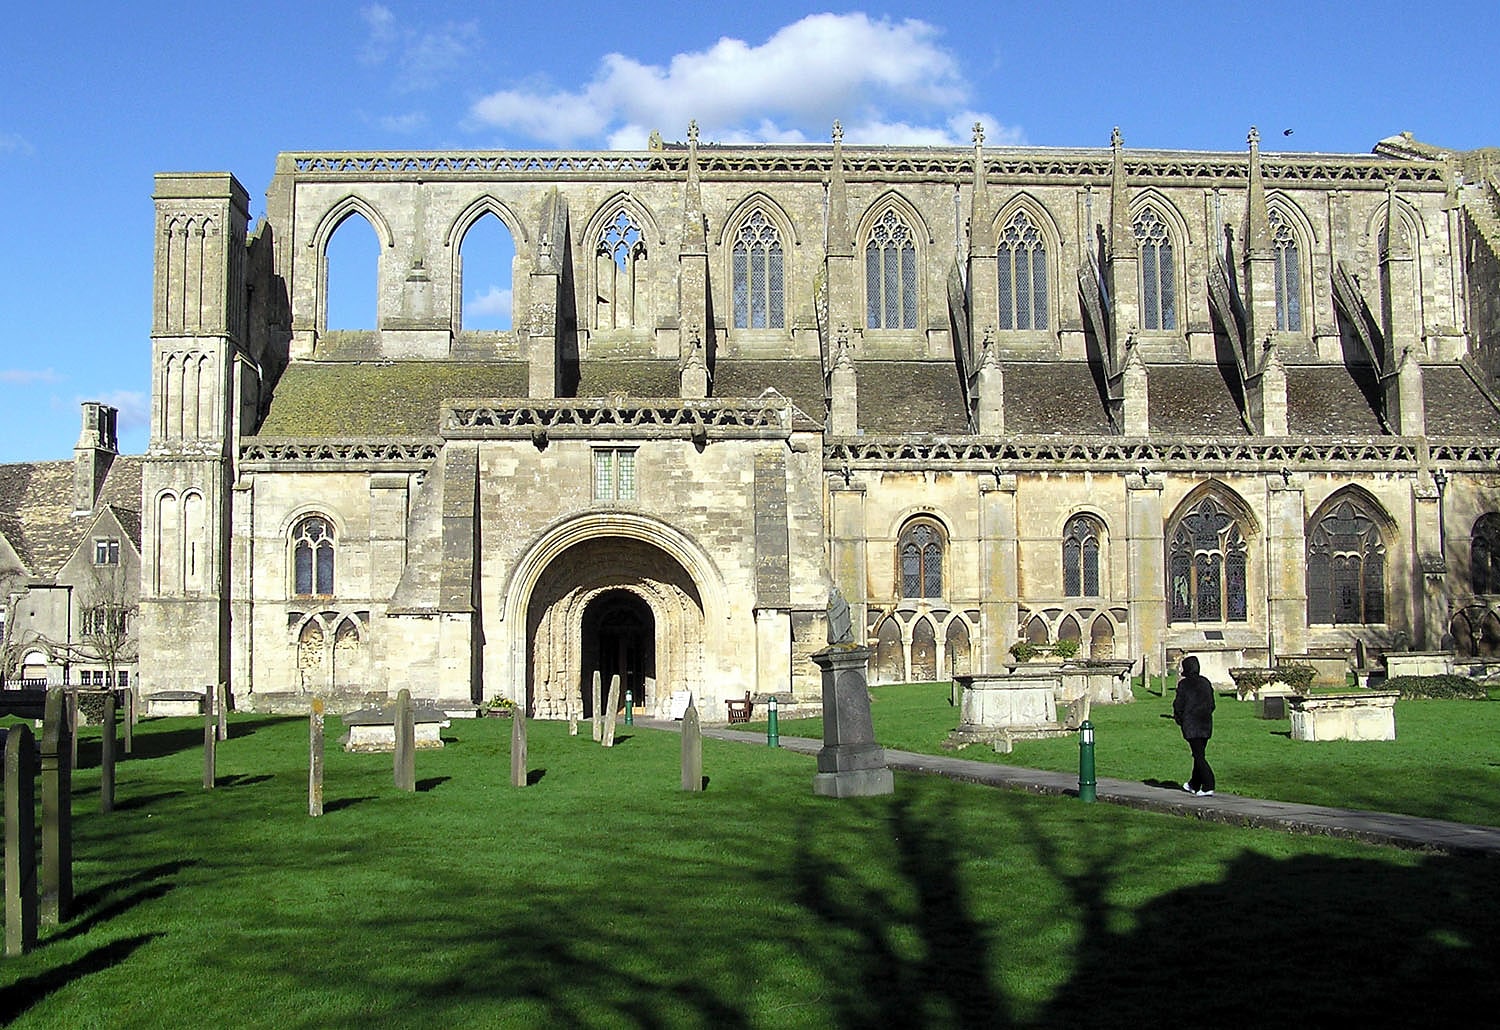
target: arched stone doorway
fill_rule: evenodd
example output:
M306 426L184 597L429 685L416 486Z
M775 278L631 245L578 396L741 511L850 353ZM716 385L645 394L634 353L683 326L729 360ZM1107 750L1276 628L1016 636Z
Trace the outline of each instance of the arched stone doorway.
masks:
M605 691L614 672L622 675L622 693L631 688L638 708L651 713L666 712L671 692L685 688L702 696L704 607L699 588L682 564L660 547L637 539L603 535L574 543L550 561L538 577L527 608L526 708L537 718L584 717L591 714L591 680L598 670Z

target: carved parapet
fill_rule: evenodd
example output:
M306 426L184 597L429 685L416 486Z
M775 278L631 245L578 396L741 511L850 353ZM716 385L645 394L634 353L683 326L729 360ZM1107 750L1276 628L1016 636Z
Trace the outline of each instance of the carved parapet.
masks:
M671 436L704 436L710 439L785 439L795 430L817 427L789 401L774 394L758 401L730 402L676 398L616 398L603 400L531 399L454 400L444 405L441 424L445 439L531 439L539 429L549 438L595 438L626 439Z
M331 439L257 438L241 444L239 454L240 471L272 470L285 471L300 467L320 467L338 465L351 470L377 468L387 471L424 469L442 453L442 440L427 438L351 439Z

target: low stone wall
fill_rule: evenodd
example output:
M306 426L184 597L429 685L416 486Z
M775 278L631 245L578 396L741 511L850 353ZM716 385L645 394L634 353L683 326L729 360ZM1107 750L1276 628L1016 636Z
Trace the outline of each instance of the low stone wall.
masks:
M1294 696L1288 699L1292 739L1305 741L1356 740L1376 741L1396 739L1394 708L1399 691L1366 691L1308 696Z

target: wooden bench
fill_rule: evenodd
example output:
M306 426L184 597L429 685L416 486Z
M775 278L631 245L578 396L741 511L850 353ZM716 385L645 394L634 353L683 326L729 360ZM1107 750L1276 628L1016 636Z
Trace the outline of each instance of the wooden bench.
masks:
M746 723L750 721L753 705L751 694L747 691L743 699L730 699L725 702L728 709L728 720L729 724Z

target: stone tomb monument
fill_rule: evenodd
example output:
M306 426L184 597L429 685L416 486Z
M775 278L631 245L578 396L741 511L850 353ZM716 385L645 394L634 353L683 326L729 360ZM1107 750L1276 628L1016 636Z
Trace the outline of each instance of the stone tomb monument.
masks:
M810 656L821 670L823 711L824 745L818 754L813 788L816 795L835 797L888 795L894 792L893 776L886 763L883 749L875 742L868 690L867 668L872 649L854 644L849 607L836 588L830 592L828 608L828 647Z
M363 708L342 717L347 730L342 740L344 751L352 753L377 752L394 752L396 748L396 712L393 706L378 708ZM415 748L420 749L442 749L441 731L452 724L446 712L431 706L423 705L412 708L415 728Z

